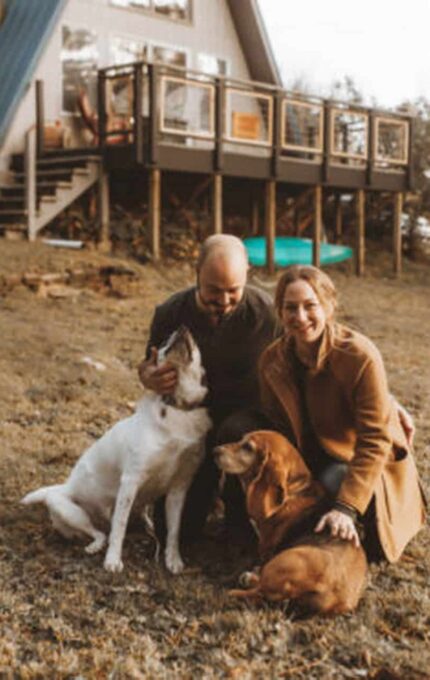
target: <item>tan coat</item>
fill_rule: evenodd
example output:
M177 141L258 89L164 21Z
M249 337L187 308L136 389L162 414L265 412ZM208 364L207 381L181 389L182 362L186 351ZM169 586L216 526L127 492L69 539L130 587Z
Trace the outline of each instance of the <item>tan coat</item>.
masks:
M377 528L382 548L388 560L393 562L397 560L408 542L422 526L425 520L424 498L419 484L415 463L400 423L394 401L389 393L382 359L378 350L368 338L339 324L334 324L326 328L315 365L306 372L305 391L308 411L312 426L322 448L334 459L349 463L348 470L340 488L337 499L355 508L362 515L375 495ZM293 339L286 336L274 342L263 353L260 360L260 385L263 410L281 430L288 421L300 450L302 438L300 399L293 367Z

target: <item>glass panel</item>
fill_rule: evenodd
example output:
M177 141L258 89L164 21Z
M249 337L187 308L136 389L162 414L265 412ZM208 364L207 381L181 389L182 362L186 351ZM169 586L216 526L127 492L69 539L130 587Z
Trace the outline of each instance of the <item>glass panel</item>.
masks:
M133 112L133 77L129 74L107 80L107 90L108 98L107 107L108 117L113 115L117 118L120 117L128 121L132 118Z
M202 53L197 54L197 70L201 71L206 74L211 75L226 75L227 71L227 62L213 55Z
M153 0L153 4L155 12L166 16L173 20L189 20L191 15L190 8L190 0Z
M284 147L309 150L314 149L318 151L322 149L322 107L318 105L311 105L291 100L285 100L283 108L284 122L284 136L282 143Z
M214 111L213 107L214 95L214 86L168 77L164 77L162 81L162 116L161 127L162 131L181 133L185 136L189 134L206 137L213 135L214 127Z
M226 128L225 132L228 139L241 142L266 145L271 144L271 127L272 101L271 97L227 88L226 93L226 117L225 124Z
M154 46L152 50L153 61L163 63L167 65L182 67L186 67L186 53L180 50L177 50L173 48L157 46Z
M377 120L377 127L378 134L377 141L377 159L387 161L405 163L407 162L407 122L401 121Z
M63 111L76 112L78 95L80 90L84 89L88 95L90 103L95 107L97 95L97 66L98 60L97 37L95 32L84 29L72 29L63 25L62 34L62 42L61 57L63 77Z
M111 4L119 7L134 8L143 8L148 9L152 6L150 0L110 0Z
M356 157L365 159L367 156L367 117L362 114L333 110L333 145L332 152L334 155Z
M139 41L118 36L114 36L110 42L110 64L117 65L131 63L137 61L142 61L147 59L147 46Z

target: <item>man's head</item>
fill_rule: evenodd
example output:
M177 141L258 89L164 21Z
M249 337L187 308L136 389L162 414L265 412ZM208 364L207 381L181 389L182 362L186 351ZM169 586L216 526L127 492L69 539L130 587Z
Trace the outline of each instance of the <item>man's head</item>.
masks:
M241 240L233 235L213 235L206 239L202 245L197 265L197 302L200 308L207 314L214 326L224 317L234 311L242 298L247 279L248 261L246 249Z

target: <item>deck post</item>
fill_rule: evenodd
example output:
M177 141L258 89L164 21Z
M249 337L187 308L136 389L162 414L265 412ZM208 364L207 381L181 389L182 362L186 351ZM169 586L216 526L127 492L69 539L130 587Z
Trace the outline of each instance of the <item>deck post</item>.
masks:
M109 252L111 248L110 231L110 201L109 178L108 172L103 168L103 164L99 164L98 189L98 199L100 220L99 229L98 249L104 252Z
M275 250L276 224L276 182L273 180L267 180L265 186L265 226L266 248L266 266L268 274L273 274L275 270L275 264L274 260Z
M159 168L151 168L149 171L149 233L150 249L154 260L156 261L160 259L160 234L161 212L161 172Z
M251 201L251 232L252 236L258 235L259 231L259 201L257 197L253 194Z
M364 271L365 247L365 194L363 188L356 191L356 227L355 250L355 272L357 276L363 275Z
M313 266L319 267L321 259L321 245L322 223L322 189L321 185L316 185L314 191L314 220L313 239L312 260Z
M335 199L335 243L341 243L343 234L343 214L341 198L341 194L337 192Z
M107 131L108 126L106 104L106 75L105 71L99 71L97 83L97 95L98 117L98 144L101 152L107 141Z
M24 170L25 196L25 207L27 214L27 233L29 241L34 241L36 238L36 162L37 146L37 132L34 128L30 128L27 132L25 136Z
M158 90L159 80L158 73L159 73L157 64L148 64L148 80L149 84L148 88L149 92L149 123L148 146L148 160L150 164L155 165L158 163L159 147L158 148L159 136L159 95ZM160 105L164 105L163 101Z
M133 139L135 159L137 164L143 164L143 124L142 107L143 85L142 64L135 64L133 71L133 110L134 124Z
M44 116L44 84L42 80L36 80L35 86L36 98L36 152L38 159L44 154L44 129L45 125Z
M394 218L393 241L393 250L394 260L393 264L394 272L398 277L401 274L402 268L402 245L401 222L401 218L403 207L403 194L400 192L396 192L394 196Z
M223 222L222 218L223 210L223 190L222 177L221 173L215 173L213 176L213 194L212 225L212 229L214 234L221 234L223 230Z

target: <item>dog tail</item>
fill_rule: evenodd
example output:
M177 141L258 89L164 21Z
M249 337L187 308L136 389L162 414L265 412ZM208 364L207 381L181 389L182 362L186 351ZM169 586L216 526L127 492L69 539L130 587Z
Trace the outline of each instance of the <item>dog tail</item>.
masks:
M40 503L46 503L48 494L51 491L58 488L63 485L52 485L50 486L45 486L27 494L21 499L20 503L24 505L28 505Z

